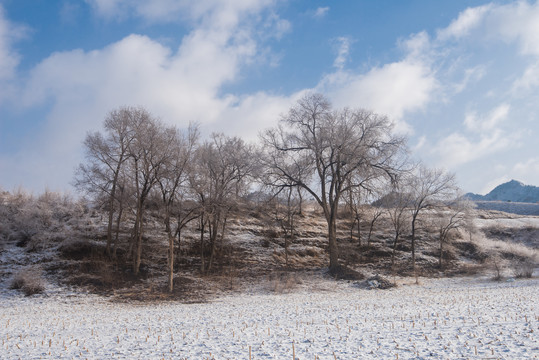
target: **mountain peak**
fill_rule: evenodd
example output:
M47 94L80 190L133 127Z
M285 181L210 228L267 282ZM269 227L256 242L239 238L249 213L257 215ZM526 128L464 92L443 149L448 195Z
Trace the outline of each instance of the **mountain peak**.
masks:
M539 187L528 185L514 179L510 181L499 185L487 194L483 196L474 194L468 194L467 196L472 200L495 201L507 201L516 202L535 203L539 202Z
M504 184L502 184L499 186L509 184L514 185L525 186L525 184L517 180L513 179L508 182Z

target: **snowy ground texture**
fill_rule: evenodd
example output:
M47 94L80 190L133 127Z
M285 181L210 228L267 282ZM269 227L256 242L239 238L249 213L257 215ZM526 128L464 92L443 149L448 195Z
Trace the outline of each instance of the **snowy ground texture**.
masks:
M494 282L485 278L459 278L455 279L421 279L421 285L412 285L410 279L401 280L404 284L391 290L364 289L351 282L336 282L328 279L303 283L290 294L274 294L254 289L247 294L227 295L208 303L194 304L165 303L145 304L115 303L95 295L67 294L65 290L47 288L47 294L27 298L4 288L0 294L0 358L5 359L87 359L293 359L298 359L539 359L539 279Z

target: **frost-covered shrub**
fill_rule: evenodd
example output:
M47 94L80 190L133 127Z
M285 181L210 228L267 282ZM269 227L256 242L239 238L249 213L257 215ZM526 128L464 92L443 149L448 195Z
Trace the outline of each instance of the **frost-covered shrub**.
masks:
M9 288L14 289L21 290L26 296L30 296L35 294L39 294L44 292L45 288L44 282L41 275L41 269L34 267L23 270L14 275Z
M269 290L276 293L287 293L295 289L298 285L302 284L302 280L293 273L285 272L278 272L270 275L269 280Z
M514 261L512 264L512 269L515 277L518 278L530 278L533 276L533 272L536 265L535 262L530 259L524 259L526 260L522 260Z
M506 266L506 260L502 258L499 254L495 253L491 253L488 259L488 263L492 269L494 273L493 280L497 281L501 281L503 277L503 273Z

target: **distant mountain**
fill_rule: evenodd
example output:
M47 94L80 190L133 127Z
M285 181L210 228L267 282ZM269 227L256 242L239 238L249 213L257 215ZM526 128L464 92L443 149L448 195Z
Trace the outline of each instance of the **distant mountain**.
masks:
M474 201L498 201L530 203L539 203L539 187L536 186L526 185L519 181L512 180L500 185L484 196L471 193L466 194L466 197Z

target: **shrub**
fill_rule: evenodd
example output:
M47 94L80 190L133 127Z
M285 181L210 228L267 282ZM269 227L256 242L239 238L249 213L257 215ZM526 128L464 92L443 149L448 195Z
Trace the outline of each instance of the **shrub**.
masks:
M518 278L530 278L533 276L533 272L536 264L531 260L527 259L525 260L514 261L512 264L513 272L515 277Z
M278 272L270 275L269 280L269 290L276 293L286 293L290 292L295 289L298 285L302 284L302 280L293 273L285 272Z
M35 268L26 269L21 271L14 276L10 285L10 288L13 289L21 290L26 296L30 296L35 294L39 294L44 292L45 288L44 282L41 276L41 269L33 267Z
M74 260L81 260L87 258L91 256L93 251L105 251L99 248L98 244L94 244L93 242L86 239L74 239L69 239L65 240L59 245L58 250L63 258Z

